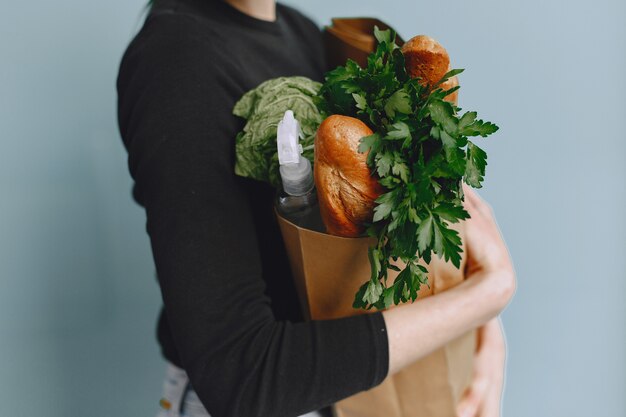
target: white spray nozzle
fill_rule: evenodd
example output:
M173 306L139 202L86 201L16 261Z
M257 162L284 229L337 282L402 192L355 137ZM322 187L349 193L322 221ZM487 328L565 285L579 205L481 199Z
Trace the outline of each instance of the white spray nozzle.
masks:
M291 110L287 110L278 125L277 132L277 147L280 167L279 169L282 181L283 188L286 193L295 196L303 195L309 192L313 189L314 185L313 175L310 161L306 158L300 156L303 151L302 145L298 143L302 133L299 124Z
M302 146L299 142L299 139L302 135L299 123L295 118L292 110L287 110L278 125L277 132L277 144L279 161L280 165L293 164L299 163L302 151Z

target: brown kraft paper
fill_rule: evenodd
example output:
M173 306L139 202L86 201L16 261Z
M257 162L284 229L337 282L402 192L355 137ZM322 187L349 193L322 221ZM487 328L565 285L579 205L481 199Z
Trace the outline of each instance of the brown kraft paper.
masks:
M375 25L383 31L391 27L377 18L360 17L362 18L332 18L332 25L324 27L323 34L327 64L329 69L333 69L338 66L345 65L347 59L349 58L355 61L363 68L367 67L367 57L376 48L376 40L373 35ZM396 33L396 42L400 47L404 42L400 35Z
M476 346L476 329L468 332L387 378L376 387L356 394L332 405L334 417L456 417L456 404L472 380L474 354ZM316 232L298 227L276 214L286 248L298 295L307 320L333 319L359 314L366 314L377 310L354 309L352 305L357 291L370 277L370 266L366 249L376 240L368 237L358 238L346 238ZM458 231L463 241L463 251L460 269L434 255L429 265L419 261L429 269L428 279L430 287L422 285L415 302L453 287L463 281L466 256L463 222L449 225ZM388 282L392 283L399 272L389 270Z

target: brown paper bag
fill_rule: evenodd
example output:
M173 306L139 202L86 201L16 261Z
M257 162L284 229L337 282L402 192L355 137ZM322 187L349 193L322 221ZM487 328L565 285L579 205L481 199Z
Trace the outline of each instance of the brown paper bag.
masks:
M332 24L325 27L323 32L326 56L328 67L331 69L341 65L345 65L347 58L353 59L362 67L367 67L367 56L375 49L376 41L373 35L374 30L374 26L378 26L382 31L391 28L387 24L377 19L376 18L331 18ZM396 37L396 43L401 46L404 42L403 39L398 35Z
M473 357L476 346L476 330L472 330L393 375L389 376L378 386L338 402L332 406L335 417L456 417L456 404L471 381L473 370ZM357 290L370 277L370 266L367 253L367 247L375 241L371 238L344 238L302 229L276 214L286 247L297 290L305 316L308 320L331 319L372 312L377 310L352 309L352 304ZM434 255L428 266L429 272L428 278L430 287L423 285L418 293L418 300L453 287L464 280L463 271L466 259L463 255L460 270ZM463 223L457 223L450 226L459 232L464 242ZM398 272L389 270L389 282L393 282Z

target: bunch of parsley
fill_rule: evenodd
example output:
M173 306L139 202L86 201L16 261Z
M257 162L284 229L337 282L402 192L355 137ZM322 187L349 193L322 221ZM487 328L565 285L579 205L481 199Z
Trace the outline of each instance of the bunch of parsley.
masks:
M375 36L378 42L377 49L369 55L366 68L362 68L352 60L328 73L315 101L323 115L340 114L358 118L372 128L374 134L362 138L359 148L360 153L368 152L367 163L387 191L377 199L372 221L367 226L367 234L377 239L377 244L369 248L368 254L371 267L371 276L355 295L354 308L386 308L393 304L415 300L422 283L428 285L427 268L417 263L421 257L429 265L433 253L460 268L461 237L448 225L470 217L463 207L462 181L475 188L480 188L485 174L487 154L467 138L474 136L486 136L499 130L495 124L478 120L476 111L460 114L460 108L444 100L446 96L456 91L457 87L444 91L440 86L445 80L458 74L464 70L450 70L436 85L421 85L420 80L408 77L403 54L395 42L396 34L391 30L382 31L375 27ZM389 269L400 272L394 282L388 286L387 277ZM391 262L399 259L406 265L402 270Z

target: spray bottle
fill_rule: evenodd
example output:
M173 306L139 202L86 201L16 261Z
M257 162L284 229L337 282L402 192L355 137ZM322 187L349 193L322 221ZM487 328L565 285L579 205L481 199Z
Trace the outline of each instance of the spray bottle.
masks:
M276 205L279 214L292 223L302 228L325 233L325 228L321 219L311 164L307 158L301 156L302 146L298 141L302 135L299 123L291 110L287 110L278 125L277 132L277 144L281 178L283 187L277 194Z

